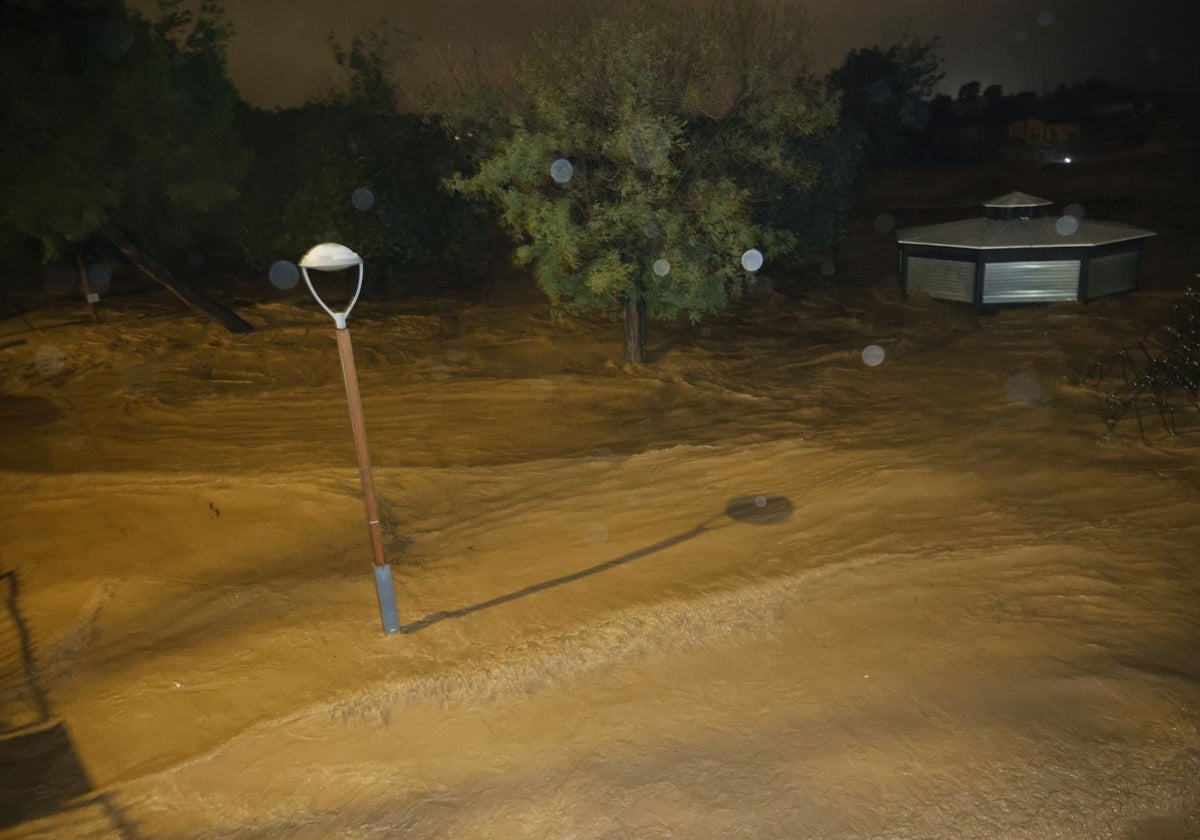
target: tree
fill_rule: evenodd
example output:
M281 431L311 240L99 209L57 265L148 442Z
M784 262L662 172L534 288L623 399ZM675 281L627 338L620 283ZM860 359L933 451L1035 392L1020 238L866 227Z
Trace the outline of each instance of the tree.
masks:
M398 71L413 38L383 21L345 46L331 39L330 46L343 75L340 83L300 108L271 112L247 110L240 115L240 127L258 154L238 215L238 241L247 260L260 269L283 257L294 259L316 242L330 240L348 243L373 266L370 276L375 284L414 266L440 260L467 259L481 239L475 217L465 205L441 190L441 183L461 162L462 153L434 122L419 115L399 113L397 105L403 93Z
M529 267L554 306L564 310L624 313L626 359L633 364L644 362L644 318L668 320L685 311L693 321L719 310L743 291L750 276L741 257L754 248L775 258L797 246L796 233L771 226L758 211L786 189L805 191L821 181L821 163L809 157L803 141L835 133L837 110L807 73L803 48L809 26L793 4L720 1L686 12L665 1L598 3L564 25L538 33L516 76L514 109L507 124L482 131L478 169L450 181L455 192L494 200L502 223L516 241L515 262Z
M864 163L869 169L880 169L902 163L909 154L911 135L924 129L930 114L928 101L942 78L939 37L923 40L907 34L900 41L885 48L879 46L852 50L840 66L830 72L828 78L830 87L841 94L842 124L847 136L861 145Z
M237 197L237 186L250 162L232 130L232 112L237 96L225 73L223 50L231 34L215 1L203 0L197 13L185 9L178 0L159 0L159 18L154 22L126 9L120 0L3 0L0 5L6 24L0 40L0 101L8 124L0 137L0 224L19 237L37 240L44 259L76 255L89 243L101 238L188 304L239 332L250 329L247 323L173 277L148 254L209 218Z

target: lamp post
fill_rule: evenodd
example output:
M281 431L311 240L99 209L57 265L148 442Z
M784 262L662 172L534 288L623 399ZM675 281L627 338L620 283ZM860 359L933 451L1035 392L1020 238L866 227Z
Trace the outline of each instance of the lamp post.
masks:
M359 255L345 246L334 243L322 243L313 247L301 258L299 265L309 290L320 306L334 319L339 353L344 379L371 540L374 554L374 571L381 617L385 634L398 633L400 628L390 566L385 560L379 513L374 488L363 415L351 340L346 321L361 292L363 276L363 261ZM334 312L316 292L308 273L309 269L328 272L348 270L354 267L358 269L357 287L344 311Z

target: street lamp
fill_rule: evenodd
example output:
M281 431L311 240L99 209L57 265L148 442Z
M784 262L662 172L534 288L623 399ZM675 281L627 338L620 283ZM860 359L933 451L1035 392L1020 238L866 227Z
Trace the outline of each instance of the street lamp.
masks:
M311 248L301 259L299 264L307 286L318 304L334 319L339 353L344 379L369 528L374 554L374 571L381 617L385 634L398 633L400 628L390 566L385 559L379 513L374 491L372 474L351 339L346 321L361 292L363 276L363 260L357 253L338 243L321 243ZM336 312L329 307L316 291L308 274L308 269L328 272L343 271L354 267L358 269L357 288L343 312Z

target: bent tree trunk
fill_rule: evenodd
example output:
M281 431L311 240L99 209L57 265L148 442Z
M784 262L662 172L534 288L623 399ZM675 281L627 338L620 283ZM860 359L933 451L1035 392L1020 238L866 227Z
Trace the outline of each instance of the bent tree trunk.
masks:
M157 264L150 258L139 253L136 247L116 224L108 223L102 229L101 234L116 250L146 276L163 286L191 309L216 321L232 332L242 334L252 332L254 327L231 310L211 300L185 282L173 276L169 270Z
M645 328L645 302L640 285L635 292L624 296L623 312L625 356L627 362L631 364L643 364L646 360L644 340Z

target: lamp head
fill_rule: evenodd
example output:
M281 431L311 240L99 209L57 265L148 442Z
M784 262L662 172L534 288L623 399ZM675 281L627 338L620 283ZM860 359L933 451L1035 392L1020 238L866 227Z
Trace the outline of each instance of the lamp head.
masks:
M361 266L363 262L362 258L352 250L340 244L327 242L316 245L309 249L300 260L299 265L303 268L309 268L322 271L338 271L357 266Z

